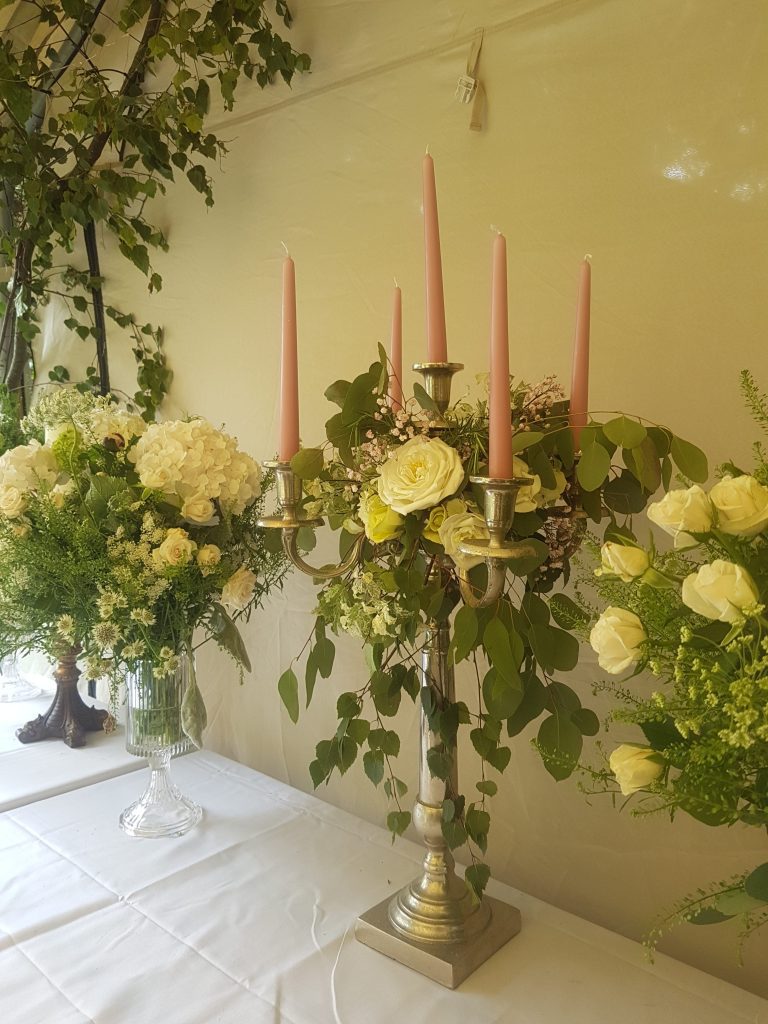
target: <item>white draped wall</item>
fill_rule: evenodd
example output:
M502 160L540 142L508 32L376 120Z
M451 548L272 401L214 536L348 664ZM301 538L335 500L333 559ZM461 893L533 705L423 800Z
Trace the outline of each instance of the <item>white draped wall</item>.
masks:
M243 89L234 116L217 115L232 152L216 175L216 206L208 212L183 181L153 211L169 238L172 252L157 261L166 285L152 298L119 260L106 258L108 300L165 326L174 377L173 406L224 422L255 455L270 456L276 443L281 240L289 246L297 266L303 437L308 444L319 438L329 409L321 394L329 382L366 365L387 333L393 274L404 288L406 361L424 353L420 161L427 143L435 159L439 191L450 357L468 365L457 386L469 386L486 361L491 223L505 230L509 246L512 366L529 381L554 371L567 378L579 259L589 251L594 265L592 408L643 413L707 448L714 460L748 458L751 429L738 397L738 369L747 366L768 383L766 273L768 25L763 0L477 0L295 1L295 42L313 53L313 73L288 88ZM766 839L745 829L713 830L688 820L636 819L614 810L607 798L584 799L572 781L554 784L522 735L496 797L489 858L496 875L551 902L637 938L659 910L689 889L765 860ZM314 589L306 579L292 579L245 630L256 669L240 688L235 667L220 655L204 653L201 676L211 714L208 746L305 789L314 743L331 732L336 696L361 677L363 659L353 644L341 641L333 678L318 686L313 706L293 728L279 705L275 683L310 629ZM754 942L738 968L734 931L688 928L669 938L664 950L768 996L764 967L768 935ZM485 129L469 131L469 110L452 95L477 27L486 29L480 69L488 98ZM385 805L357 767L321 792L322 797L378 822ZM61 338L52 307L40 356L40 367L82 359L81 344ZM401 709L403 777L415 776L415 714ZM111 358L118 382L129 386L133 357L115 342ZM586 702L595 668L588 650L575 677Z

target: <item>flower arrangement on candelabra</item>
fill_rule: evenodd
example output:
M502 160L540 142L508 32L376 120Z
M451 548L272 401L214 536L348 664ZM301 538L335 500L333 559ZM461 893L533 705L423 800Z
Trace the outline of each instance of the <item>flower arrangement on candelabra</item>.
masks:
M585 507L598 519L606 505L614 517L646 503L650 492L643 482L660 463L652 433L624 416L583 428L581 458L574 457L573 434L561 389L552 377L535 386L511 385L513 473L509 479L488 476L489 402L450 404L450 382L459 365L446 363L416 364L425 381L404 404L391 398L387 355L380 349L380 360L353 381L337 381L325 393L340 409L328 422L326 447L301 449L290 462L274 463L280 514L261 524L282 530L286 551L296 567L324 583L306 663L306 702L311 701L318 676L330 676L336 651L329 633L349 633L364 644L370 673L361 686L338 697L338 730L318 744L310 772L316 788L337 771L345 774L361 753L365 773L375 786L382 784L392 806L386 822L395 837L413 821L427 847L422 877L360 918L358 938L449 986L457 984L520 929L519 912L483 894L490 872L483 860L491 821L488 803L512 754L505 741L542 716L537 742L549 771L557 780L569 776L578 762L584 735L596 734L599 722L573 689L553 677L576 666L579 643L570 631L583 614L565 594L550 594L558 578L567 578L570 559L585 533ZM413 815L401 805L407 788L394 769L401 739L388 723L405 695L420 705L422 741L419 792ZM320 525L321 517L340 532L341 563L336 566L311 567L296 552L299 530ZM481 764L474 797L460 791L456 759L457 733L466 727ZM473 707L455 694L454 665L467 659L474 665L477 697ZM292 665L280 676L279 691L292 720L299 716L299 681ZM451 851L466 844L472 861L462 882L455 873ZM673 436L660 428L657 442L668 450ZM618 447L630 469L611 466Z
M89 680L108 676L115 701L119 684L127 678L129 750L150 758L154 775L146 798L124 814L124 827L135 834L179 834L200 815L167 780L168 753L200 745L206 711L194 676L193 631L200 626L203 642L213 638L247 670L251 667L237 624L281 577L286 562L281 552L267 548L264 535L253 527L261 511L261 470L251 458L239 450L235 440L201 419L150 424L110 400L63 389L44 395L24 425L38 436L0 456L0 655L39 649L58 661L56 695L50 709L16 733L23 743L60 735L70 747L83 745L86 731L105 727L108 712L86 707L77 691L80 661Z
M674 537L674 550L664 553L639 546L634 533L625 527L607 536L595 585L601 599L608 603L591 629L590 637L601 667L611 675L648 670L659 684L652 693L644 678L637 685L605 683L603 687L620 698L612 719L639 727L644 741L616 746L603 769L589 771L588 792L609 792L633 799L633 814L667 813L672 819L679 810L710 826L743 824L765 831L768 827L768 621L764 612L768 593L768 454L760 443L755 445L756 465L751 474L730 463L720 468L720 480L707 492L698 486L672 490L648 508L648 518ZM649 941L653 946L667 929L678 923L710 924L733 920L740 922L743 939L768 921L768 862L690 894L650 932ZM768 399L745 370L741 386L759 424L768 432Z

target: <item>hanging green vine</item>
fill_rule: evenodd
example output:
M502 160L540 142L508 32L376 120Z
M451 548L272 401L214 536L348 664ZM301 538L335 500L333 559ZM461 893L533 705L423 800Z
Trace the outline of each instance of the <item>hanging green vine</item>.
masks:
M214 91L231 111L238 85L244 77L265 88L279 76L289 84L297 72L308 71L311 59L280 36L267 17L265 0L207 0L193 9L178 0L127 0L107 7L103 0L19 0L0 43L0 254L12 271L1 295L0 361L6 386L19 397L23 411L39 308L57 294L69 307L65 326L85 341L93 341L95 353L82 387L109 390L105 319L131 335L139 385L135 401L149 419L171 382L160 331L103 302L104 280L94 259L96 237L105 231L113 236L121 254L146 276L150 292L160 290L163 281L152 265L152 252L169 248L165 234L151 223L147 204L182 174L209 206L214 202L208 163L226 154L225 142L206 127ZM67 261L81 233L85 239L89 269L77 268ZM128 56L113 68L105 43L129 41ZM285 0L275 0L276 15L288 27L292 19ZM53 379L62 379L67 370L57 366Z

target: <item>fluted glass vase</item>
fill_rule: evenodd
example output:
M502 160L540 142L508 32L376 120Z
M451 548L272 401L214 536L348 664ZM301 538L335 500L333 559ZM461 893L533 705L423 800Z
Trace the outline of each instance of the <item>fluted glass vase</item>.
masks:
M40 689L32 685L23 678L19 669L18 659L16 655L10 655L0 660L0 702L16 702L29 700L41 695Z
M124 810L120 817L120 827L129 835L149 838L174 837L183 835L197 824L203 815L201 807L181 793L170 777L171 758L188 751L193 747L181 726L181 710L183 696L190 679L191 665L189 656L183 655L175 672L163 677L157 675L150 661L142 661L126 677L127 702L126 747L130 753L147 759L150 772L148 784L140 798Z

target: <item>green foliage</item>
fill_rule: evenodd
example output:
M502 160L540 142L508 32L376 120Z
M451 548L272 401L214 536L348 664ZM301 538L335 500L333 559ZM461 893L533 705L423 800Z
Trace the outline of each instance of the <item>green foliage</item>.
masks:
M0 310L4 315L0 354L8 384L14 391L20 388L29 346L39 330L35 319L41 306L58 295L69 308L64 326L86 342L99 338L94 303L105 281L71 265L60 272L83 230L92 226L112 237L121 255L146 277L150 292L159 290L163 283L152 262L154 253L169 248L165 234L151 222L151 202L181 176L210 205L214 204L210 168L225 155L228 147L207 125L217 97L231 111L239 84L246 78L263 88L279 78L290 85L295 74L309 70L310 57L294 50L270 23L264 0L207 0L193 8L173 0L121 0L107 10L87 0L71 0L63 5L46 1L29 6L29 20L38 21L41 31L16 36L9 32L0 41L0 106L4 125L0 133L0 174L5 183L5 202L0 213L0 254L14 269ZM117 326L129 332L137 362L138 391L136 399L149 419L165 393L170 379L158 331L108 307L105 311ZM129 42L127 56L119 67L103 48L115 35ZM82 386L108 386L93 366ZM291 16L284 0L276 4L278 17L288 26ZM27 38L42 37L40 45L28 45Z

